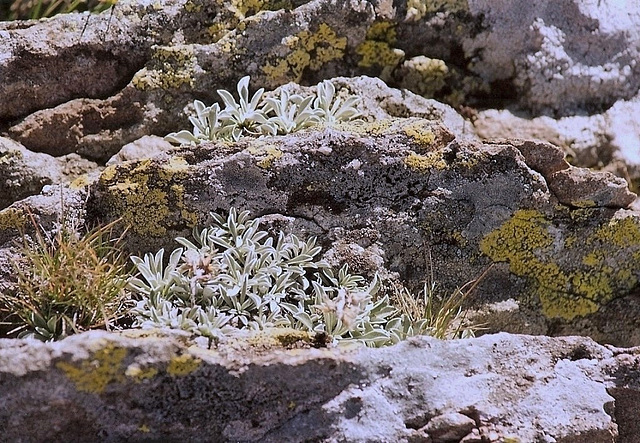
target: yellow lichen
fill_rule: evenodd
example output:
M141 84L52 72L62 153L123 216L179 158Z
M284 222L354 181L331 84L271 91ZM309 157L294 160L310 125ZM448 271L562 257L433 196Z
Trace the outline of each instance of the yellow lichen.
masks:
M290 328L272 328L272 329L248 332L246 335L242 335L228 341L226 346L233 348L245 349L250 346L251 352L256 353L268 352L273 350L309 347L314 338L308 332Z
M132 364L126 369L125 374L128 377L132 379L136 382L142 382L143 380L150 379L154 377L158 374L158 370L153 367L148 367L142 368L137 364Z
M399 49L390 47L389 43L370 40L366 40L356 48L356 52L360 57L359 66L367 68L375 66L383 67L393 67L397 66L404 56L404 51Z
M602 262L603 257L599 253L595 252L593 252L584 256L582 262L585 266L594 267L600 265Z
M532 279L532 292L539 299L543 314L550 318L562 318L567 320L591 314L618 295L637 286L637 278L635 274L636 264L632 254L626 253L618 257L607 257L602 250L603 244L609 247L640 248L640 226L632 219L612 220L597 229L582 242L568 241L555 241L551 224L541 213L531 210L520 210L500 227L484 237L480 244L481 251L496 262L508 262L511 273ZM559 245L572 249L569 253L583 256L581 262L586 268L571 269L565 266L562 270L556 261Z
M7 150L5 151L0 151L0 165L13 165L18 161L23 160L24 156L22 152L18 150Z
M216 43L230 31L224 23L214 23L207 28L207 31L212 40L213 43Z
M235 14L237 18L242 19L258 13L259 12L268 10L291 9L293 5L290 0L231 0L229 8Z
M389 21L377 21L371 25L367 31L366 39L372 40L383 41L392 44L396 44L396 28L397 24L393 22Z
M410 137L419 144L423 146L430 146L435 140L435 136L433 131L424 128L424 125L417 123L404 126L403 130L406 135Z
M184 202L184 187L179 183L186 175L189 166L182 157L174 157L166 164L157 164L147 160L132 164L124 164L117 167L110 167L105 169L99 179L99 183L107 188L105 205L109 210L111 214L122 218L124 223L136 234L147 234L153 236L160 236L165 235L172 211L169 207L178 206L182 221L193 227L197 220L197 215L188 210Z
M446 85L447 78L449 77L449 69L443 60L436 59L423 56L418 56L404 62L402 66L403 75L401 86L425 97L432 97Z
M8 207L0 211L0 230L16 229L20 230L24 227L28 220L28 216L24 210L12 207Z
M187 1L184 5L184 8L187 12L192 13L197 13L201 11L202 7L203 6L199 4L195 4L195 3L191 1Z
M571 205L578 208L589 208L596 207L597 205L595 201L591 200L573 200L572 202L571 200Z
M407 0L407 10L406 21L418 21L428 14L442 11L451 12L468 11L469 8L467 0Z
M78 177L70 183L69 187L74 190L81 189L82 189L91 184L91 182L87 174L85 174Z
M121 383L125 381L125 372L122 366L123 361L127 355L127 349L116 347L112 345L108 345L97 351L89 358L78 363L59 362L55 365L64 372L67 377L73 381L79 391L95 393L102 393L109 384L117 383Z
M432 169L442 170L446 168L447 164L443 158L441 151L429 152L425 154L418 154L412 151L404 160L404 164L411 169L418 172L423 173L430 171Z
M167 367L167 373L172 376L176 377L181 376L185 376L192 373L197 370L200 366L202 362L201 360L192 356L188 354L183 354L181 355L172 357Z
M189 170L189 165L183 157L179 156L174 156L169 159L167 164L162 165L158 172L159 177L163 180L168 180L173 179L176 175L185 173Z
M178 45L176 46L168 46L156 47L151 57L150 65L142 69L135 74L132 80L133 86L141 90L164 89L177 89L184 85L192 87L195 83L193 78L197 63L194 53L193 45Z
M393 69L398 65L404 56L404 50L392 47L396 42L396 32L395 28L396 24L388 21L380 21L372 24L368 30L364 41L356 48L356 52L360 57L359 66L365 68L378 67L382 68L381 76L384 78L388 77Z
M267 169L271 167L274 161L282 157L283 153L281 150L274 146L266 146L264 147L250 147L246 150L254 156L260 158L256 163L257 166L263 169Z
M289 9L293 8L293 3L289 0L217 0L219 8L219 13L208 27L207 31L213 42L218 42L231 31L241 32L245 30L248 23L254 20L253 16L262 11L273 11L283 9ZM224 52L228 52L234 45L232 40L222 42Z
M611 220L597 230L587 241L588 244L592 244L596 242L606 242L621 248L633 245L640 245L640 226L637 220L631 217L625 217L627 218L613 219Z
M290 81L299 82L305 69L316 71L328 62L343 58L347 43L347 38L338 36L327 24L321 23L315 33L305 30L282 40L289 50L289 54L285 57L273 56L274 61L268 62L262 67L262 71L274 82L283 83Z
M396 132L393 129L393 121L389 119L385 119L383 120L377 120L370 122L357 120L346 122L339 122L333 126L337 129L351 132L362 135L385 135Z

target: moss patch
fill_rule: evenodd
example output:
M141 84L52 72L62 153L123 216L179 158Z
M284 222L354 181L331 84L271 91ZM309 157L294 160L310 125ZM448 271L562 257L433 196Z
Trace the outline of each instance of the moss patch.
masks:
M626 294L637 285L638 259L640 255L640 228L637 220L630 218L614 219L596 229L581 242L570 236L566 239L559 239L551 222L542 214L534 210L520 210L500 227L487 235L480 243L480 250L495 262L507 262L512 273L532 280L532 293L540 302L543 314L548 317L569 320L594 313L602 306L614 298ZM582 257L577 268L573 265L560 265L558 257L567 255Z

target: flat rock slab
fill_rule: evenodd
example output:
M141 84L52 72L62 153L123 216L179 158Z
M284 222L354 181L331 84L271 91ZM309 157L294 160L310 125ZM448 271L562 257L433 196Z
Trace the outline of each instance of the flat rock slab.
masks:
M114 333L94 331L49 344L32 341L0 340L0 415L4 441L274 441L472 441L495 442L517 437L518 441L571 442L615 442L615 437L632 431L633 420L613 420L633 411L623 400L638 390L637 351L605 348L584 337L553 338L496 334L474 339L442 341L422 336L386 349L308 349L289 340L289 350L276 345L291 331L278 330L246 335L210 351L194 344L183 334L149 330ZM616 398L607 391L618 389Z

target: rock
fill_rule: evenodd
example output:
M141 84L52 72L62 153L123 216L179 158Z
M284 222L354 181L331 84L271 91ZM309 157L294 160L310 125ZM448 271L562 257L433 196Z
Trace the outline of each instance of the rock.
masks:
M0 209L4 209L13 203L39 193L47 185L71 182L77 178L90 171L97 169L97 165L74 154L56 158L46 154L31 152L18 143L0 136Z
M551 180L552 174L569 168L569 164L565 160L565 153L559 148L549 143L541 142L533 140L523 140L515 138L507 142L516 147L524 157L527 164L530 168L538 172L544 176L546 180Z
M214 91L221 88L233 90L241 72L254 77L252 88L261 84L271 89L293 80L301 80L303 72L310 71L317 80L337 75L348 41L351 50L363 39L367 26L374 18L373 7L366 1L341 1L333 4L310 2L288 12L284 10L247 19L259 10L237 9L236 26L242 24L241 32L229 32L213 43L211 33L215 27L220 31L218 20L229 15L227 8L214 4L194 6L188 0L166 0L153 7L133 1L120 3L115 14L117 24L107 32L109 12L101 14L83 38L78 38L87 18L79 14L53 18L50 25L38 23L24 30L7 29L8 38L2 40L8 55L0 60L0 78L5 79L0 90L3 95L14 97L24 94L26 77L37 91L21 102L9 101L0 108L0 119L22 120L8 123L9 133L29 149L58 155L73 152L104 163L123 146L145 135L163 135L182 128L186 120L184 109L196 96L209 102L218 98ZM53 65L55 72L74 72L79 54L88 59L87 65L95 64L96 75L84 74L77 82L62 86L48 75ZM30 41L55 32L57 44L49 44L55 39L41 40L34 49ZM99 82L106 90L94 91L93 82ZM26 72L19 63L30 63L30 70ZM282 41L298 41L297 45L289 46ZM101 75L109 75L110 82L102 81ZM49 89L55 89L57 93L44 96ZM39 63L31 62L31 58L41 58ZM131 72L129 62L136 63ZM109 66L102 69L101 60Z
M606 172L596 173L584 168L571 167L554 173L549 181L549 186L551 190L561 203L578 208L591 207L627 207L636 200L637 196L629 191L627 182L623 179Z
M45 185L60 181L60 171L50 168L51 163L54 159L48 155L32 153L21 145L3 137L0 141L0 209L5 208L15 201L20 200L40 192Z
M480 138L485 140L520 139L534 139L548 142L562 148L565 153L569 155L575 165L585 167L597 167L601 162L605 163L610 161L612 154L611 148L607 139L607 132L604 114L598 114L587 116L570 116L556 119L546 116L534 117L506 110L492 110L480 111L474 121L474 128Z
M460 440L460 443L483 443L483 440L479 430L474 428L471 432Z
M162 138L155 136L144 136L137 140L123 146L121 150L107 161L106 166L110 166L127 161L138 160L150 157L169 150L173 147L173 146Z
M620 9L614 1L608 0L596 7L573 0L550 10L545 2L488 2L483 0L397 5L364 1L290 1L282 5L269 2L226 9L216 3L164 0L153 4L121 0L115 9L89 18L82 14L70 14L22 25L10 22L1 25L0 93L7 98L0 106L0 128L31 150L57 155L74 152L104 163L124 145L148 134L163 135L176 130L185 119L184 108L196 97L208 101L216 100L215 89L231 89L244 73L252 76L252 86L271 89L291 81L308 84L339 75L374 75L419 93L432 94L457 106L464 104L486 106L487 97L500 96L535 114L547 111L559 115L604 111L618 100L633 99L640 85L640 66L636 66L638 7Z
M245 139L235 144L205 144L175 148L145 159L110 164L99 176L86 176L87 205L82 204L89 225L121 218L131 227L126 248L136 252L175 247L172 239L208 222L211 212L227 211L232 205L255 215L273 214L292 218L288 229L303 237L317 236L332 264L348 263L354 270L372 278L374 272L419 290L432 272L443 291L451 291L482 274L490 264L497 264L487 274L469 304L485 313L483 318L490 327L505 327L510 331L544 333L551 331L578 332L620 345L635 344L634 322L627 319L612 330L602 314L614 300L632 296L638 276L635 265L640 243L639 215L631 211L617 211L630 203L630 194L612 178L568 166L557 148L545 143L516 141L481 145L463 132L460 138L436 120L409 118L384 118L384 108L373 106L381 96L385 107L400 99L395 92L386 93L379 80L362 78L352 81L336 80L352 91L373 91L363 105L375 119L296 133L288 136ZM514 298L517 310L495 310L487 307ZM446 112L432 116L455 125L459 120ZM7 240L18 231L9 221L3 234ZM624 312L632 317L636 307ZM16 218L7 212L7 221Z
M433 273L443 291L451 291L482 274L490 264L497 264L488 272L469 304L478 308L515 298L517 311L496 311L496 325L520 332L547 333L551 330L586 334L608 342L630 346L635 322L616 323L615 332L598 316L612 301L633 295L638 277L636 264L640 243L640 220L636 212L621 209L634 197L611 177L567 166L557 148L543 143L521 142L484 145L455 139L452 132L433 121L412 118L349 123L336 128L300 132L287 136L244 140L235 145L203 144L196 147L184 146L147 160L109 166L91 188L87 208L90 222L103 222L121 217L132 226L127 245L134 251L173 248L172 237L189 234L193 226L206 223L210 212L223 212L233 205L257 215L278 214L293 218L292 231L301 236L317 236L333 264L346 263L369 277L376 270L383 275L396 276L416 292L423 287L425 276ZM492 318L483 319L492 326Z
M193 344L184 333L148 330L117 333L94 331L71 337L56 343L16 340L0 340L0 390L4 395L0 415L5 440L38 441L48 437L58 440L161 440L201 441L205 434L226 441L430 441L415 440L416 430L407 426L418 415L430 417L429 430L458 429L456 440L433 437L433 441L455 441L473 436L473 426L489 441L507 441L507 437L527 441L565 441L614 442L617 435L631 435L636 409L619 394L637 392L637 350L611 350L582 337L553 338L496 334L470 340L441 341L423 336L386 349L270 349L265 352L250 335L240 339L237 346L221 344L211 351Z
M102 162L117 152L126 143L147 134L153 121L146 108L133 100L141 100L141 96L129 93L119 93L114 99L100 100L79 99L70 101L54 108L35 112L9 128L9 134L31 150L57 156L76 153L90 159ZM141 127L138 122L146 117L152 122Z
M488 140L523 138L545 140L563 148L573 165L584 167L593 167L611 172L627 180L634 191L640 189L640 131L633 118L640 110L637 98L629 101L620 101L603 113L590 116L573 116L554 119L547 117L526 118L505 110L501 111L491 110L480 112L474 122L474 129L481 138Z
M637 94L640 85L639 66L636 62L636 43L640 38L637 26L640 21L640 9L629 8L613 0L596 3L569 1L549 7L549 3L533 1L495 1L479 0L469 2L469 12L473 15L483 14L483 24L486 28L473 38L464 40L465 54L482 51L482 57L476 57L471 70L490 81L511 79L520 105L536 113L549 112L559 115L574 115L576 110L604 110L620 99L629 99Z
M425 429L431 437L434 443L441 443L458 442L464 437L471 432L476 425L474 420L462 414L455 412L444 413L431 419L425 427Z
M477 143L450 108L386 88L379 79L336 79L336 84L367 97L363 102L364 121L300 132L288 136L245 139L236 144L208 143L193 147L184 146L153 154L150 158L111 164L98 175L86 175L75 188L89 194L81 208L89 225L121 218L131 227L126 248L136 252L175 247L172 239L208 222L211 212L223 212L234 206L258 216L272 214L293 218L289 229L302 237L317 236L332 264L346 263L370 278L375 271L416 291L423 287L425 275L435 275L443 291L451 291L478 277L493 263L468 305L480 310L488 327L520 332L545 333L552 331L584 334L619 345L636 344L634 313L640 311L638 303L629 303L629 310L613 315L626 321L610 323L614 301L633 296L637 280L636 255L640 249L640 223L637 212L622 210L634 196L611 177L568 166L558 149L546 143L518 141L486 144ZM8 240L18 232L14 208L3 216L8 221L0 235ZM397 111L403 97L410 98L404 112L423 112L429 119L388 117ZM491 305L514 299L517 310L494 310Z

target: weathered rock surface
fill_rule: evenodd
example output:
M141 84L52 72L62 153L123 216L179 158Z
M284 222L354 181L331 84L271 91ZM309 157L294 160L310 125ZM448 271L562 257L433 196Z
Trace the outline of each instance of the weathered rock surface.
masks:
M184 335L146 331L123 333L90 332L50 344L18 340L0 340L0 417L5 441L79 440L88 441L369 441L498 442L513 438L529 442L593 442L637 442L637 410L632 400L640 394L637 366L640 362L639 350L606 348L584 337L551 338L497 334L469 340L441 341L423 336L386 349L308 349L304 342L293 343L287 351L276 344L287 330L247 337L210 351L193 345Z
M588 2L568 1L550 6L546 1L529 1L371 2L367 0L259 2L237 2L233 8L209 1L166 0L153 3L121 0L115 9L92 18L86 27L86 15L75 14L59 16L47 21L0 24L0 92L5 99L0 105L0 127L30 149L57 155L74 152L103 162L116 153L119 147L145 135L162 135L178 129L184 118L183 108L195 97L209 101L216 99L214 90L223 87L229 90L241 75L250 74L255 85L271 89L291 81L308 84L339 75L371 74L423 94L429 94L454 104L487 104L487 97L501 97L527 111L569 115L579 112L602 112L619 100L633 99L640 86L638 51L640 8L610 0Z
M370 277L375 271L417 290L432 272L445 292L488 272L468 303L488 329L551 335L584 334L600 341L627 346L640 344L640 214L623 180L574 166L601 167L640 186L640 131L634 115L638 114L640 7L614 1L417 1L317 0L212 2L207 0L119 1L114 10L95 16L67 15L44 21L0 23L0 136L0 166L0 291L11 290L16 239L36 222L48 230L64 216L91 224L121 217L131 226L127 246L134 253L175 246L171 239L209 221L211 210L248 209L267 226L318 237L326 258ZM261 339L226 344L213 352L196 347L179 334L162 338L134 332L115 334L92 332L53 344L0 340L0 440L203 441L340 441L485 442L517 437L522 441L601 442L638 442L639 350L607 348L581 338L554 339L498 335L449 343L423 338L384 350L271 349ZM305 86L333 76L335 85L363 97L359 109L367 120L277 137L171 148L157 137L185 128L192 100L217 101L216 89L233 90L239 77L250 74L253 88L273 89L292 80ZM486 107L509 105L512 112L492 110L477 113L474 127L448 106L360 75L366 74L452 104ZM573 167L564 160L565 152L572 154Z
M482 139L523 138L545 140L561 147L570 156L572 164L584 167L603 169L626 179L634 190L640 189L640 127L636 119L640 112L640 103L637 98L629 101L620 101L603 113L590 116L571 116L555 119L548 117L530 117L515 114L507 110L488 110L479 113L474 123L474 129Z
M450 291L481 275L491 264L495 265L487 274L469 305L484 309L482 316L492 330L538 333L579 333L620 345L640 343L634 316L640 309L634 297L640 273L636 265L640 254L640 215L624 208L636 198L619 180L567 165L559 148L543 143L515 141L482 145L463 134L459 139L448 128L434 120L411 118L386 118L379 114L374 122L363 121L300 132L284 137L247 138L237 143L207 143L164 151L151 158L110 165L98 176L86 176L86 186L67 190L72 201L81 202L78 211L89 224L121 218L131 227L126 247L134 253L174 247L173 237L190 234L192 227L208 223L210 212L223 212L234 206L258 216L272 214L293 218L288 229L302 236L317 236L332 263L348 262L353 270L371 277L374 272L396 277L413 289L419 289L432 270L443 290ZM23 209L15 205L0 214L9 220L3 236L7 241L17 234L16 221L23 220ZM517 308L494 315L491 305L513 299ZM352 89L365 82L371 91L380 83L362 78L355 81L338 80ZM615 300L623 300L629 307L618 315L611 308ZM455 125L459 120L444 113L438 119ZM611 321L625 316L625 322Z
M79 177L97 169L99 165L83 159L76 154L71 154L56 158L43 153L35 153L28 150L22 145L4 137L0 137L0 209L3 209L15 202L33 195L39 194L46 185L72 182Z
M103 164L128 143L152 134L161 136L185 127L185 108L195 97L211 103L218 88L232 89L239 76L250 73L254 87L265 86L269 90L292 80L307 85L332 76L365 74L379 76L391 83L456 104L495 106L485 98L500 97L528 119L515 122L509 117L504 125L496 122L490 111L481 114L476 127L487 138L538 138L559 144L575 154L575 166L602 166L633 183L635 190L640 182L640 133L634 120L640 76L637 64L639 7L608 0L593 2L566 1L560 5L534 1L370 2L366 0L329 2L325 0L251 3L240 1L232 8L204 1L168 0L153 3L121 0L115 9L89 19L83 14L62 15L43 22L9 22L0 24L0 92L5 99L0 104L0 130L33 151L59 156L74 153ZM427 113L393 99L390 107L377 100L389 115L425 117ZM566 117L557 121L547 116L528 120L540 113ZM463 123L464 132L471 133L473 126Z
M479 276L492 263L496 264L485 277L472 304L477 306L514 299L521 305L498 327L520 332L579 332L616 344L636 343L635 321L611 331L610 322L599 316L613 300L633 296L639 276L636 263L640 254L640 215L624 208L636 198L623 184L601 174L568 166L557 148L545 143L521 142L483 145L473 142L458 142L450 131L436 122L414 118L350 123L340 127L302 132L288 136L244 140L236 144L203 144L196 147L184 146L150 159L108 167L90 189L87 208L89 221L105 221L121 217L132 227L128 245L134 252L172 246L171 238L188 233L193 225L207 223L209 211L226 211L233 205L257 215L278 214L294 218L290 229L303 236L317 236L335 262L348 259L353 270L371 276L374 271L396 274L413 289L420 288L431 269L445 290L451 290ZM629 302L631 313L638 303Z

